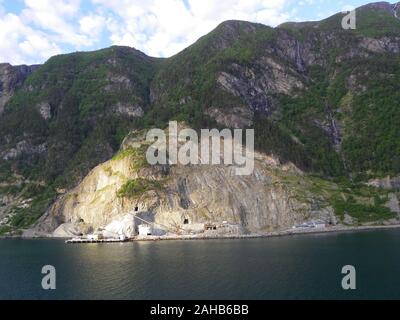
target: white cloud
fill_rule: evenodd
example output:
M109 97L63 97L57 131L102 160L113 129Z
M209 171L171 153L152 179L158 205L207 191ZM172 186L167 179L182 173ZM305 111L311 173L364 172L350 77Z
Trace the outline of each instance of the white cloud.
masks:
M111 33L110 40L115 44L133 46L153 56L169 56L183 49L208 32L225 20L234 19L253 21L275 26L287 20L290 16L284 12L284 6L288 0L227 0L223 1L207 0L188 0L189 7L185 6L183 0L150 0L145 2L136 0L117 0L111 2L107 0L91 0L95 4L113 11L113 17L108 20L108 29Z
M79 47L87 45L89 41L88 37L79 33L77 29L77 24L75 20L76 16L79 12L80 6L80 0L25 0L25 8L22 13L22 17L26 23L35 25L35 26L52 33L49 34L54 40Z
M37 63L38 60L42 61L53 55L61 53L60 48L55 43L48 40L46 35L27 26L23 22L20 17L14 14L6 14L0 18L0 62L9 62L14 64L33 63Z
M0 62L9 62L13 64L25 64L42 63L53 55L61 53L63 46L68 46L76 50L83 48L89 47L98 41L101 31L100 19L92 14L79 20L81 4L81 0L25 0L23 9L18 15L13 13L2 13L1 0L0 3Z
M285 6L290 0L184 0L114 0L24 0L24 7L19 14L2 12L2 0L0 0L0 60L15 63L35 63L42 62L54 54L64 51L95 49L101 46L108 46L112 44L132 46L150 55L157 56L169 56L178 52L209 32L224 20L235 19L258 22L274 26L287 20L294 15L285 11ZM103 41L108 38L108 42Z
M93 38L98 38L102 33L104 29L106 21L105 17L104 17L100 15L93 14L89 14L89 15L83 17L79 20L79 24L81 33L82 33Z
M24 55L25 56L31 57L31 59L38 57L42 59L42 60L46 60L49 56L51 56L62 53L60 49L55 43L50 43L46 36L36 33L32 33L27 35L25 40L23 42L19 43L19 47Z

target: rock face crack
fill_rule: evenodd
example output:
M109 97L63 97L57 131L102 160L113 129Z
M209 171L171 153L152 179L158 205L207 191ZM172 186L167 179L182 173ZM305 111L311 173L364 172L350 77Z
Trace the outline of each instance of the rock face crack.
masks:
M186 179L180 179L178 183L178 192L180 200L180 206L184 209L186 210L190 208L191 203L189 195L189 191L188 191Z
M393 5L393 14L395 18L400 19L398 12L398 11L400 8L400 2L399 2Z
M341 148L342 140L341 135L337 122L335 118L332 110L330 106L327 106L326 108L328 117L331 135L333 144L337 152L338 151L339 152Z
M305 71L304 63L302 57L300 48L300 44L299 41L296 40L296 66L298 70L298 71L303 72Z
M240 205L239 210L239 216L241 225L245 227L248 225L247 216L246 208L242 205Z
M326 111L329 123L329 130L331 137L333 145L336 151L340 154L343 165L344 168L346 172L350 172L349 167L346 159L344 154L341 152L343 139L342 140L342 135L340 127L335 117L331 107L328 104L326 107Z

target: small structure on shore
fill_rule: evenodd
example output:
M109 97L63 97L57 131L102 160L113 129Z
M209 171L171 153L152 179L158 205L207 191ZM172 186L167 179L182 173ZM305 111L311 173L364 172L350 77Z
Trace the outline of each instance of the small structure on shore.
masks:
M152 234L152 229L151 225L147 224L142 224L138 226L138 230L139 236L151 236Z
M326 224L323 222L318 221L314 222L314 228L321 229L322 229L326 228Z
M322 221L317 220L313 220L313 221L306 222L298 225L293 226L292 230L293 229L309 229L313 228L320 229L325 229L326 227L326 223Z
M208 223L204 224L204 229L205 231L212 230L217 230L217 225L215 224Z
M109 239L111 238L105 239L97 239L97 240L86 238L72 238L74 239L66 240L65 243L70 244L82 244L101 243L117 243L126 242L130 240L126 238L124 240L120 239Z
M89 240L93 240L95 241L103 239L103 235L98 233L94 234L91 234L87 235L87 239Z

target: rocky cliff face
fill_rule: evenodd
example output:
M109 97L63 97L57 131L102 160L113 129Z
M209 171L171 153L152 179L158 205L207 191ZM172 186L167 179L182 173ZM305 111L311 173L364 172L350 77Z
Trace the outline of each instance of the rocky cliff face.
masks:
M383 179L376 179L370 180L368 184L371 186L388 189L392 189L400 191L400 176L396 177L391 177L389 176Z
M128 227L133 223L140 224L133 216L137 216L155 224L161 233L184 234L203 233L205 223L225 227L217 229L219 234L235 234L256 233L288 229L294 225L312 219L322 219L328 224L336 221L332 208L322 206L317 208L310 203L318 203L316 194L308 193L307 198L310 202L298 199L296 189L284 183L284 179L302 179L303 174L293 166L283 166L276 159L256 152L255 171L249 176L236 176L234 166L214 165L185 166L181 165L167 166L137 166L143 155L133 152L131 148L135 148L143 153L148 144L137 139L124 141L124 151L111 160L95 168L77 187L61 197L50 209L34 230L26 233L27 237L33 234L51 234L55 236L68 236L100 230L118 231L112 227L127 229L128 236L136 229ZM128 183L141 180L141 189L133 195L121 195L119 191ZM147 189L146 185L151 183L152 187ZM158 185L153 185L151 181L156 181Z
M373 187L367 190L363 187L352 190L345 186L316 177L310 177L292 164L281 164L277 159L259 152L255 152L255 168L250 176L237 176L233 165L148 165L144 156L150 144L144 140L144 132L132 132L124 141L120 151L113 159L98 166L75 188L59 197L33 229L25 232L25 236L45 236L64 237L99 232L111 236L122 234L132 237L137 231L139 225L145 222L154 223L155 228L154 233L160 235L204 235L209 233L203 229L206 225L215 226L216 230L210 232L214 235L222 235L261 234L266 232L286 230L301 223L313 220L318 220L331 225L342 224L346 225L380 223L398 223L400 218L399 199L391 187L386 191ZM360 216L358 210L372 211L372 215L367 218ZM355 211L347 210L346 206L355 206Z
M6 63L2 63L4 64L0 64L0 115L3 113L6 103L10 100L13 95L15 91L21 87L28 76L33 72L39 68L39 66L12 66Z

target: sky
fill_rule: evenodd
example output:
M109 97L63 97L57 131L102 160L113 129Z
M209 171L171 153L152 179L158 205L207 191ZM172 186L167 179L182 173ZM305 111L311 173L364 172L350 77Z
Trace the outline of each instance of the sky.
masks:
M220 23L226 20L235 19L262 23L273 27L288 21L299 21L320 20L340 11L350 10L372 1L354 0L242 0L0 0L0 62L7 62L15 65L44 63L50 56L78 51L89 51L116 45L123 45L133 47L155 57L168 57L177 53L196 41L200 37L211 31Z

